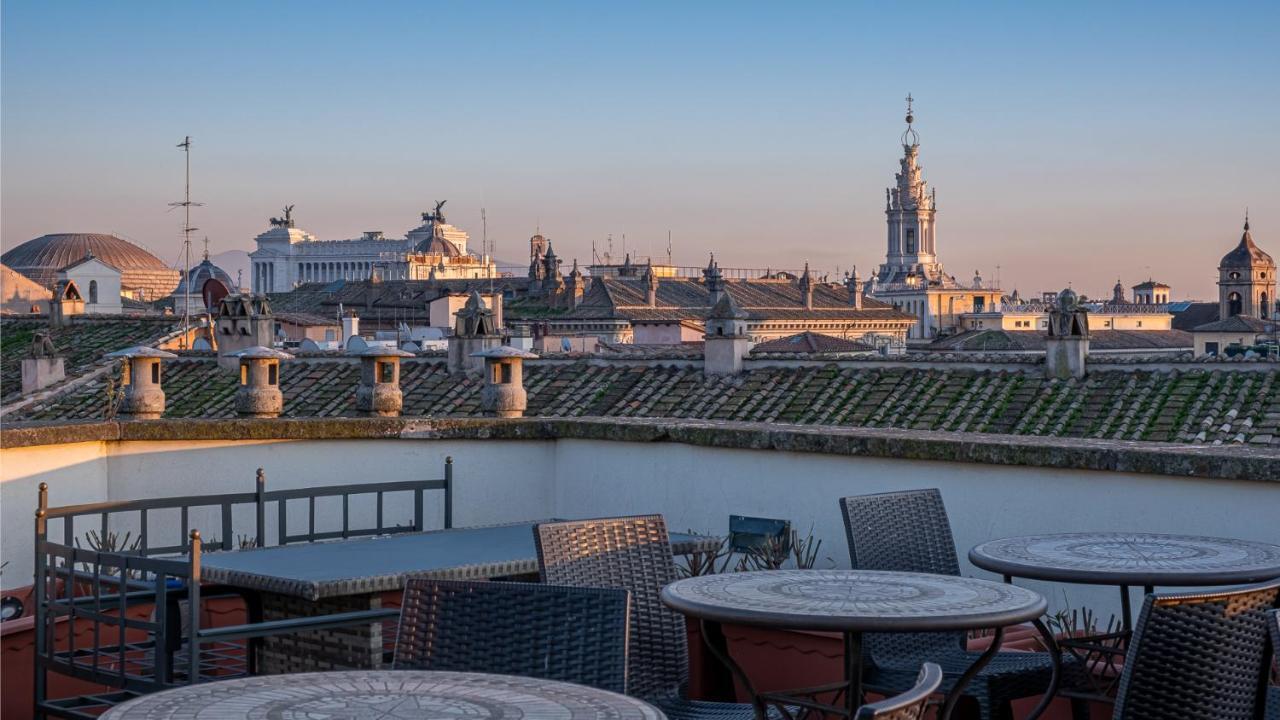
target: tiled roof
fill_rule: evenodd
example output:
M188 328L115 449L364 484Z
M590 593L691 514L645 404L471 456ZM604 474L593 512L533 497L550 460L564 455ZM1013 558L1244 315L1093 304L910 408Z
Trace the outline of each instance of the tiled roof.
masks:
M1220 304L1216 302L1196 302L1187 304L1185 308L1173 314L1172 327L1177 330L1190 331L1198 326L1219 320Z
M684 278L664 278L659 280L654 307L647 303L647 282L638 278L608 276L595 279L579 306L562 317L567 320L623 319L628 320L704 320L711 308L710 296L704 283ZM820 284L814 285L812 309L806 309L798 284L787 281L730 281L725 282L725 289L751 320L798 320L805 319L914 321L913 316L893 309L889 304L865 297L862 309L855 309L848 301L848 291L842 286Z
M28 355L35 332L39 330L49 330L56 350L65 357L64 364L67 377L79 375L103 359L105 353L131 346L149 344L176 330L182 320L169 317L137 318L122 316L79 318L67 327L51 327L47 319L0 319L0 333L3 337L3 351L0 355L0 383L3 387L2 401L8 403L21 395L21 360Z
M853 340L807 331L801 333L756 344L752 349L752 353L789 353L806 354L875 351L874 347Z
M1035 330L1012 331L1000 330L971 330L932 343L931 349L954 351L1043 351L1046 345L1045 333ZM1179 330L1090 330L1090 349L1095 350L1178 349L1193 347L1193 339L1189 333Z
M1237 315L1198 326L1194 328L1194 332L1234 332L1257 333L1270 333L1273 329L1272 324L1254 317Z
M1046 380L1037 368L1024 371L860 366L813 363L805 367L760 367L733 376L707 377L699 368L599 362L536 362L526 363L527 416L664 417L975 432L1156 441L1246 443L1280 446L1280 370L1234 371L1196 366L1166 371L1097 370L1082 381ZM298 359L284 362L280 375L287 416L353 415L359 364L349 360ZM237 374L219 369L212 358L186 358L165 362L166 417L232 417ZM476 376L451 376L439 360L413 359L401 364L406 416L475 416L481 414L479 396L483 382ZM88 419L101 416L105 381L95 381L27 410L10 420Z

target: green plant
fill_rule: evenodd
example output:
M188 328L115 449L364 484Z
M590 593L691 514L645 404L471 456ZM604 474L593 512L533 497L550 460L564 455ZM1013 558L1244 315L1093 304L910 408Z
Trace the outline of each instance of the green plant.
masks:
M693 577L724 572L732 558L733 554L728 547L728 538L724 537L716 548L708 551L699 551L682 556L682 562L676 562L677 573L682 577ZM689 534L694 534L694 530L688 530Z
M115 531L109 531L102 535L93 529L84 534L85 544L92 550L100 553L137 554L142 545L142 537L133 538L130 530L122 535ZM102 574L113 575L118 573L119 567L102 565L99 569ZM141 577L138 572L129 572L128 577ZM91 566L85 562L84 567L85 572L91 571ZM81 547L80 541L78 537L74 541L77 547Z

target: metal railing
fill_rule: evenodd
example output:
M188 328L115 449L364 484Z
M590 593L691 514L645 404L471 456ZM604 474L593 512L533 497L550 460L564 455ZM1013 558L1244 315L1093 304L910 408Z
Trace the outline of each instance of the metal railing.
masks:
M443 526L452 528L452 458L446 458L443 479L266 491L265 473L259 468L253 492L149 499L49 507L47 484L40 484L35 526L35 716L93 719L102 709L139 695L175 686L253 672L257 659L248 641L274 635L384 621L399 614L396 609L366 610L263 622L261 605L255 594L234 588L201 585L201 558L207 549L198 530L189 527L193 510L212 507L223 535L214 550L236 550L234 512L241 505L253 508L254 536L245 546L267 546L267 506L277 504L276 544L425 531L425 492L443 491ZM248 623L221 627L201 628L202 601L218 597L238 597L245 602ZM48 697L49 671L107 687L108 691L55 699ZM178 544L152 543L151 516L162 510L177 511L183 539ZM412 492L412 523L391 525L384 505L387 494ZM317 499L340 498L341 528L317 528ZM374 524L363 527L352 524L351 500L360 494L374 496ZM138 536L133 543L122 542L111 526L124 514L137 517ZM289 533L290 504L303 504L305 532ZM92 547L80 547L75 520L93 518L93 530L85 539ZM49 539L49 522L62 521L61 542Z

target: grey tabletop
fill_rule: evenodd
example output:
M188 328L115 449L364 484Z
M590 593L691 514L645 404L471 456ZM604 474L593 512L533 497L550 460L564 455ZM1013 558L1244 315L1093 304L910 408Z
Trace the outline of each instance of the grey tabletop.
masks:
M664 603L683 614L708 620L809 630L854 631L934 631L1002 627L1037 618L1046 611L1047 601L1036 592L1016 586L972 578L916 573L853 570L781 570L716 574L683 579L669 585L661 592Z
M258 549L202 554L201 575L203 581L301 597L310 600L402 589L407 577L430 577L444 579L478 579L538 572L533 530L534 522L401 534L380 537L298 544ZM670 540L677 554L719 547L720 538L673 533Z
M486 674L404 670L333 672L261 676L204 683L146 695L119 705L101 716L103 720L333 720L606 720L662 720L666 717L654 707L635 699L590 687L531 678Z
M1280 546L1260 542L1188 535L1147 533L1090 532L1023 536L994 540L975 546L968 555L974 565L1000 574L1026 578L1087 584L1162 586L1199 586L1254 582L1280 577Z

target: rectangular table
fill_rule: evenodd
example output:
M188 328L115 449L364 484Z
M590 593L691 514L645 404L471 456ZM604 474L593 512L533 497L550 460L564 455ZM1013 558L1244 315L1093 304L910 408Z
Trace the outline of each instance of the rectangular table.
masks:
M489 579L537 573L538 568L533 531L536 521L513 524L445 530L204 554L201 558L201 581L256 591L261 599L262 620L278 620L381 608L381 593L402 589L409 578L426 577L441 579ZM383 642L381 622L376 622L262 638L258 652L257 672L265 674L343 669L375 669L382 665ZM721 538L672 533L671 540L675 555L713 551Z

